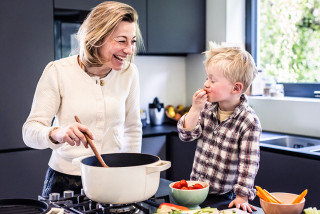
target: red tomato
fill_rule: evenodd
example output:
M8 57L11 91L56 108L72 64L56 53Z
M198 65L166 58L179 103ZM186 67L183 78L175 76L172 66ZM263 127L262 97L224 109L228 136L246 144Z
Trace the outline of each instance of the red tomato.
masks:
M181 186L184 187L188 187L188 182L187 184L186 179L185 181L184 179L180 181Z
M197 183L195 184L194 184L193 188L196 189L200 189L204 188L201 184Z
M193 186L189 186L188 188L189 190L193 190L195 188Z
M181 186L180 182L175 182L177 183L174 183L172 187L177 189L181 189L182 186Z
M181 189L184 190L189 190L188 187L183 186Z

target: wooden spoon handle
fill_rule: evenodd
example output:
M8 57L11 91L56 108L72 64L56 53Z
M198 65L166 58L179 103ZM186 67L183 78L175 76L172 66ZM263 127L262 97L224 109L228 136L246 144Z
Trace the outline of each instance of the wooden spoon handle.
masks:
M108 167L108 165L106 165L104 161L94 145L92 141L88 135L87 133L82 132L84 135L89 145L93 151L98 160L103 167ZM77 116L75 116L75 120L79 123L82 124L80 120Z

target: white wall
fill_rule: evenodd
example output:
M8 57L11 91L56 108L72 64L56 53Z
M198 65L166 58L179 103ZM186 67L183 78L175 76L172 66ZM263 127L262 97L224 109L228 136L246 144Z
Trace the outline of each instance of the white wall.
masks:
M206 3L206 41L211 41L219 43L221 42L225 42L226 40L226 25L227 21L226 16L227 16L226 11L226 0L207 0ZM208 43L206 45L208 48Z
M204 83L206 78L205 68L203 62L205 58L205 56L201 54L191 54L186 57L186 101L187 105L191 105L192 103L192 98L195 91L199 89L204 87Z
M212 41L218 43L230 43L239 45L244 47L245 41L245 0L206 0L206 34L207 48L208 46L208 41Z
M290 97L280 98L253 97L249 97L249 103L257 114L261 122L263 130L284 133L301 135L315 137L320 137L320 130L319 126L320 116L320 99L304 98L294 98Z
M134 62L137 66L139 71L140 77L141 103L141 108L147 111L148 109L148 104L153 102L154 97L158 97L160 102L163 102L165 106L169 104L176 105L180 104L185 105L186 103L186 74L185 57L167 56L137 56Z

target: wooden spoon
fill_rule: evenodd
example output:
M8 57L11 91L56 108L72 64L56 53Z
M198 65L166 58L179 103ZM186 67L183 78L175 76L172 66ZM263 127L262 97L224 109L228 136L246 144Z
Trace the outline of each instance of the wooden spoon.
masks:
M88 135L89 134L87 134L83 132L82 132L84 135L89 145L93 151L98 160L103 167L108 167L110 166L106 165L104 161L94 145L92 141ZM78 117L76 116L75 115L75 119L78 123L82 124Z

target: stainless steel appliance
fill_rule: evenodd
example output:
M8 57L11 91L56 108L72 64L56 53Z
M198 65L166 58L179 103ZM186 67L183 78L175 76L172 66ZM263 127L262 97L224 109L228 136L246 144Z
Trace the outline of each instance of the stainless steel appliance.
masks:
M151 102L149 105L149 116L151 125L162 125L164 120L165 109L164 108L164 104L159 102L158 98L156 97L155 97L152 104Z
M170 200L169 195L154 197L144 201L128 204L104 204L93 201L86 197L83 192L79 195L75 195L70 197L61 197L56 200L51 200L48 198L39 197L39 200L49 204L51 207L63 209L64 213L68 213L72 214L76 213L80 214L85 213L100 213L98 214L110 213L125 214L134 213L138 214L139 213L143 214L156 213L157 209L161 203L168 202L169 204Z
M66 57L70 55L77 54L78 52L78 42L76 38L76 34L81 24L84 20L88 13L88 11L74 10L69 10L55 9L54 14L54 33L55 55L55 59L58 59Z

